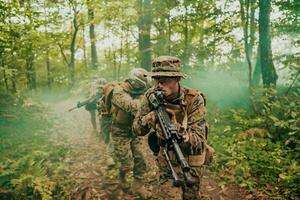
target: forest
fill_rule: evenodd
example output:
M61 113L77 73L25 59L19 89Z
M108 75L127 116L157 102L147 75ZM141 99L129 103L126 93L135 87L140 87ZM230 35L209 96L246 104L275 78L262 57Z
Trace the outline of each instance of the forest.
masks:
M300 15L300 0L83 0L0 0L0 199L117 199L113 195L118 188L115 178L117 171L108 167L111 159L105 144L92 129L88 112L82 108L67 112L79 101L88 98L87 90L89 83L96 78L102 78L109 82L126 80L129 70L139 67L151 72L153 58L163 55L177 56L181 60L182 70L188 76L181 83L186 86L197 89L204 93L207 101L207 120L209 125L208 142L215 150L214 161L209 165L204 167L204 173L201 185L201 196L205 199L221 200L240 199L300 199ZM120 199L135 199L134 194L126 194ZM149 181L154 173L149 169Z

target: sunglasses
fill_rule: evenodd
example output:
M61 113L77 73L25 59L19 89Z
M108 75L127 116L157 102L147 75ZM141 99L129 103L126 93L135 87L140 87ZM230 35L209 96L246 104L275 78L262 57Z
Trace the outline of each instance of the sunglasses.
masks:
M157 77L153 78L154 82L158 84L158 83L162 83L161 84L169 82L173 80L179 80L177 78L171 77Z

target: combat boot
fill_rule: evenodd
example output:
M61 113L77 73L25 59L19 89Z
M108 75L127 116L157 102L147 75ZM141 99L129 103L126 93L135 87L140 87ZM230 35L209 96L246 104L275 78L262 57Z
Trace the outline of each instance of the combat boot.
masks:
M126 193L130 193L130 184L128 180L128 177L126 177L126 173L122 171L120 171L119 176L119 183L122 190Z
M135 178L132 184L131 190L132 194L136 195L143 199L149 199L152 195L152 194L148 188L147 189L147 184L145 184L142 180Z

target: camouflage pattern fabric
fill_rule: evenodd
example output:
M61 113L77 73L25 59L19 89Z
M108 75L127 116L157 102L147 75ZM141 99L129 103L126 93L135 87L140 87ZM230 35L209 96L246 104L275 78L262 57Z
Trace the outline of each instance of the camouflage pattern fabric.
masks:
M101 115L99 119L100 121L100 135L103 140L106 143L104 144L109 144L111 139L111 122L112 120L110 115Z
M166 108L174 111L177 122L176 126L179 132L183 135L187 135L189 139L185 142L180 143L181 150L192 168L192 176L200 183L201 175L201 169L202 163L200 159L204 153L204 144L206 141L206 127L203 125L205 121L205 100L203 94L196 90L180 87L179 97L166 103ZM159 169L159 183L158 196L167 199L178 199L178 195L183 199L200 199L199 190L200 192L200 184L195 186L189 188L185 185L179 188L174 189L175 187L171 184L172 178L171 174L161 150L157 156L157 165ZM154 88L150 88L146 93L143 98L140 109L138 111L135 119L133 123L133 130L136 135L147 135L152 129L148 125L143 122L143 117L147 115L151 110L147 97L154 91ZM169 152L173 166L174 166L180 177L182 175L174 154L175 153ZM169 192L174 190L178 190L175 195Z
M126 129L117 127L112 125L111 134L112 132L111 144L110 142L112 152L111 153L115 161L119 162L119 170L121 178L125 183L128 182L126 177L129 177L131 172L133 172L133 177L139 179L143 179L143 175L145 174L146 169L146 165L145 163L141 146L141 138L136 137L132 137L131 129Z
M140 104L140 100L139 96L131 97L133 96L129 95L131 88L129 83L126 82L120 86L116 86L113 91L112 98L112 107L111 112L112 116L111 135L111 144L112 154L115 161L121 164L119 168L121 180L126 181L125 177L128 177L132 170L134 178L142 179L144 174L146 171L146 165L144 159L140 138L133 136L131 128L134 116L136 113Z
M93 129L96 130L97 128L97 122L96 118L97 104L96 102L85 105L85 109L90 113L90 119ZM95 96L100 92L102 91L102 85L99 85L99 82L94 80L95 81L91 81L89 89L89 94L88 98L94 97Z

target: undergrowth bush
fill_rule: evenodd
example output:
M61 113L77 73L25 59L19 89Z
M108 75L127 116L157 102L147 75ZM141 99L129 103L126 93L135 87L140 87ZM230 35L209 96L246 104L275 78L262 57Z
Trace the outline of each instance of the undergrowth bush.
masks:
M239 110L232 110L224 112L218 111L217 117L214 116L216 112L213 112L210 121L212 121L210 139L218 154L216 160L211 169L217 171L222 174L223 179L227 182L235 183L247 188L252 192L257 191L270 196L284 199L288 198L293 200L296 196L300 196L300 121L300 101L299 94L295 93L288 96L278 94L276 91L271 89L258 91L252 96L253 106L253 111Z
M65 188L66 182L64 179L67 173L67 167L63 161L68 151L65 147L52 144L49 139L51 135L50 130L52 124L51 120L47 114L47 108L29 98L22 97L22 101L18 100L19 96L7 95L0 102L0 125L1 129L0 136L0 195L1 199L65 199L67 195Z

